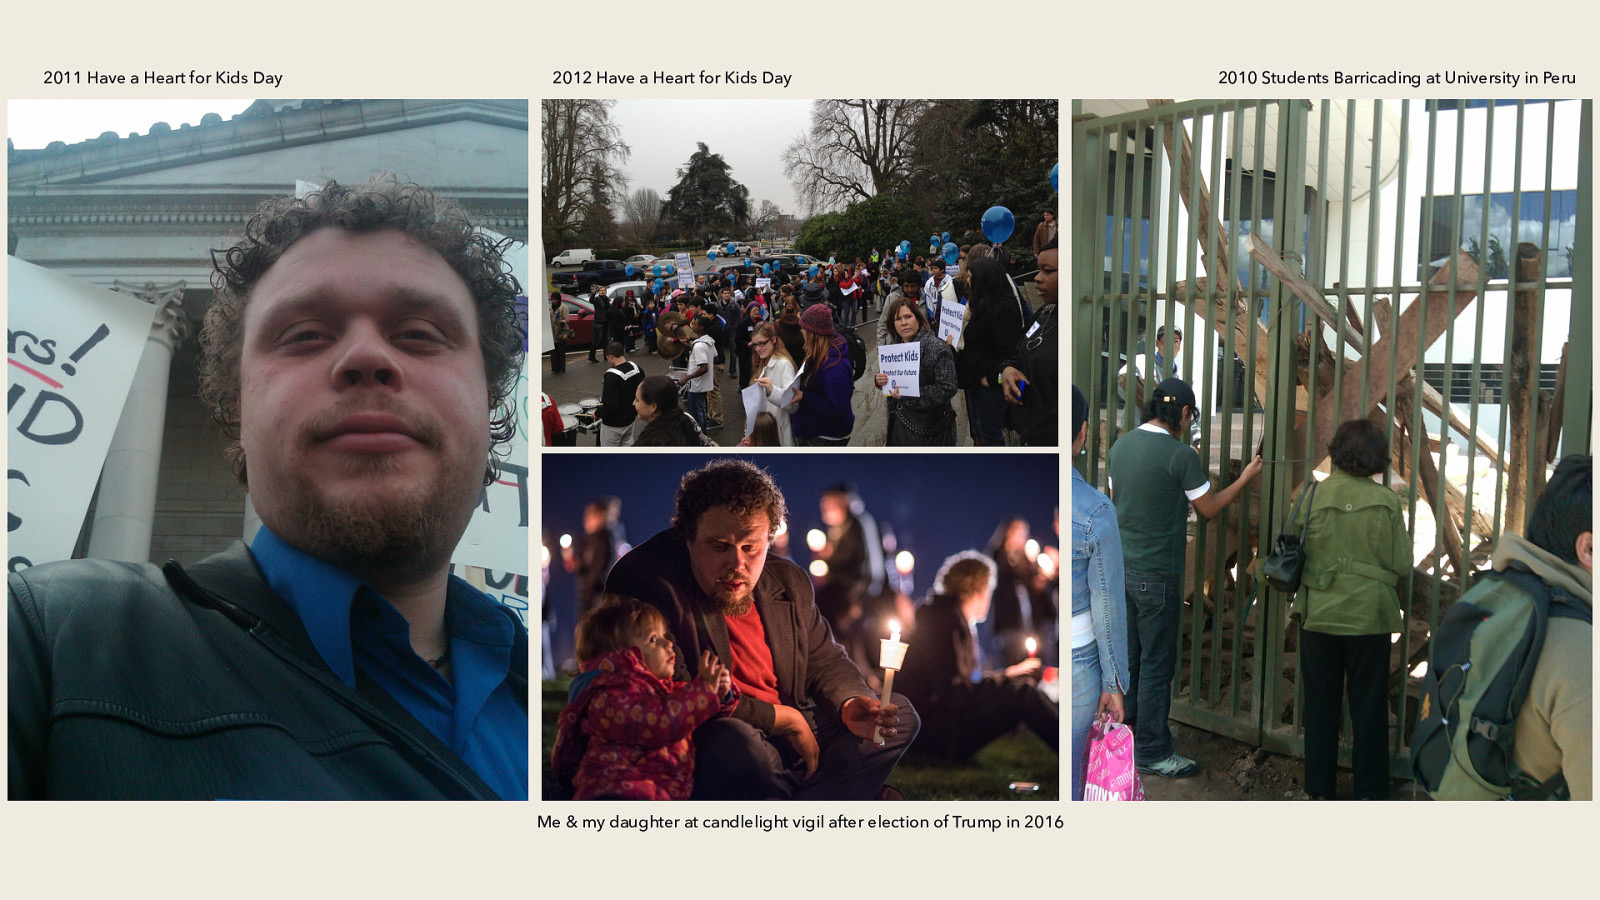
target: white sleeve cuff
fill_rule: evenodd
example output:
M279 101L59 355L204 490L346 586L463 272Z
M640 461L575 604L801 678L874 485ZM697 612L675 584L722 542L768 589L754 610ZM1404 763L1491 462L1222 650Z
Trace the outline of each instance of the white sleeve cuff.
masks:
M1193 501L1209 492L1211 488L1210 482L1207 481L1200 486L1192 490L1186 491L1186 496L1189 501Z

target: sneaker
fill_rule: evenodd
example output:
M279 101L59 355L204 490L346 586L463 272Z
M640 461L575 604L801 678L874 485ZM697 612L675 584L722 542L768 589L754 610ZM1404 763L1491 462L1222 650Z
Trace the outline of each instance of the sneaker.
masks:
M1182 756L1174 752L1164 759L1153 764L1136 766L1138 772L1146 774L1153 774L1163 778L1173 779L1189 777L1195 774L1198 770L1198 765L1191 759Z

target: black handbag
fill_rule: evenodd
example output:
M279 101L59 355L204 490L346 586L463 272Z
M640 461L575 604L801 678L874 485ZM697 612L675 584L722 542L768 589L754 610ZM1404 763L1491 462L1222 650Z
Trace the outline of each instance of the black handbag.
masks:
M1290 532L1279 533L1273 550L1263 561L1260 571L1271 587L1279 591L1292 594L1298 591L1306 562L1306 553L1304 542L1309 525L1310 510L1308 505L1306 519L1299 537ZM1298 517L1301 507L1315 491L1318 482L1313 478L1310 489L1302 493L1291 514L1290 525Z

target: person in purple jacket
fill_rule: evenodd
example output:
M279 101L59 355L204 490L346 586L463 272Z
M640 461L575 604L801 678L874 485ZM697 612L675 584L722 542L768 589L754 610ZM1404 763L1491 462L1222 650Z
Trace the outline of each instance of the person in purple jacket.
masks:
M828 305L819 303L806 308L799 318L804 335L806 363L795 395L799 405L790 420L798 444L810 446L844 446L848 441L855 421L850 401L854 386L846 339L834 331L832 312Z

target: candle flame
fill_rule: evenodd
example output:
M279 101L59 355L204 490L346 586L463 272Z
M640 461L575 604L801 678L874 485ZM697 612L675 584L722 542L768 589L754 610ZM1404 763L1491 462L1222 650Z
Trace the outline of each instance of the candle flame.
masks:
M563 550L571 549L573 539L570 534L563 534L560 538L560 545Z
M1038 557L1038 564L1040 569L1047 577L1054 573L1055 567L1055 562L1050 555L1046 554Z
M822 578L826 577L828 570L827 563L823 560L812 560L809 569L810 573L813 577Z
M541 544L541 567L548 567L550 562L550 552L548 546Z
M894 558L895 565L898 572L903 575L908 574L914 569L914 558L912 553L908 551L900 551Z
M813 529L807 532L807 545L813 553L821 551L826 544L826 535L821 530Z
M891 635L891 639L898 642L900 638L901 630L900 622L892 618L889 623L889 628Z
M1029 657L1032 658L1036 655L1037 647L1037 643L1036 639L1030 636L1025 640L1025 646Z
M1040 550L1040 546L1037 540L1030 538L1026 543L1024 548L1027 559L1033 562L1038 557Z

